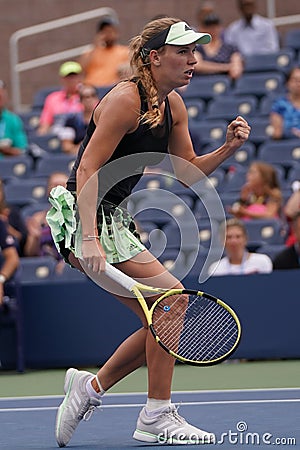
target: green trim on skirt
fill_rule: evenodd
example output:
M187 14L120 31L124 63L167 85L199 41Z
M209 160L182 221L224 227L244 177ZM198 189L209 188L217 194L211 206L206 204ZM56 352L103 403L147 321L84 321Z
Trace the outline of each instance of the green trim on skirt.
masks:
M112 264L122 262L130 259L146 249L140 240L133 219L127 210L104 200L100 205L97 212L98 233L100 237L100 242L106 254L107 262ZM61 250L60 245L64 240L64 247L68 249L74 253L76 257L82 258L82 237L81 224L78 218L75 196L69 191L60 185L51 190L49 200L52 206L47 214L47 220L51 230L52 236L58 250Z

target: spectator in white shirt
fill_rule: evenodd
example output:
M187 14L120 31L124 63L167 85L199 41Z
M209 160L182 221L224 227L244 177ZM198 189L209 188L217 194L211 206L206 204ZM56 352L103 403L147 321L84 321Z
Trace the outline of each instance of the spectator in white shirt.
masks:
M213 276L250 274L259 273L268 273L272 272L272 262L268 255L249 252L247 249L247 231L245 225L239 220L234 218L228 220L225 226L225 230L222 226L222 234L225 239L225 248L226 256L219 261L214 262L209 268L208 273Z
M241 53L245 56L256 54L263 54L275 52L279 50L279 38L275 26L271 20L260 15L256 14L256 0L237 0L238 6L242 14L242 18L233 22L225 29L224 38L225 42L232 45L236 45Z

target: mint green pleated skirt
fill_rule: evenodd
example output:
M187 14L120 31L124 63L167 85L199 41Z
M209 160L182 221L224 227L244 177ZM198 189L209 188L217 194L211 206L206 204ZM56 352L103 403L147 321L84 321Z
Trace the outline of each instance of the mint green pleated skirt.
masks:
M130 259L146 249L141 242L132 218L127 210L104 200L100 205L97 212L98 233L100 242L106 254L107 262L111 264L125 261ZM69 191L60 185L51 190L49 200L51 207L47 214L47 221L51 229L52 236L58 251L65 256L65 252L62 252L62 248L72 251L77 258L82 258L82 239L81 224L77 212L77 206L75 196Z

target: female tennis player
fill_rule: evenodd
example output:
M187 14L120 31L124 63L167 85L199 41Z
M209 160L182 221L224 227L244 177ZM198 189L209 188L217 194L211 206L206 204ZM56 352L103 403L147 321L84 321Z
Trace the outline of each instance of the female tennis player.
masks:
M239 116L229 124L225 143L213 152L203 156L196 156L189 136L187 112L183 100L174 89L190 84L196 62L194 54L196 44L207 44L211 38L209 34L195 32L182 20L170 18L161 18L148 23L140 35L131 40L131 63L135 73L132 79L120 82L102 99L96 107L67 184L67 193L62 193L65 200L61 201L61 191L57 190L52 194L51 202L58 205L75 202L80 221L80 234L77 227L75 244L72 235L74 224L65 215L64 240L61 240L61 229L54 220L50 221L54 238L59 244L61 253L72 266L85 270L96 281L99 273L104 273L106 261L133 278L150 285L168 288L181 288L182 284L170 274L139 241L134 225L127 211L120 204L129 196L132 189L139 180L146 165L152 165L168 152L176 158L174 169L177 177L187 183L212 172L247 140L251 129L245 119ZM72 368L67 371L64 385L65 397L58 410L56 424L56 439L60 448L67 445L80 421L90 415L94 408L100 405L103 394L116 383L142 365L147 364L148 372L148 394L147 403L140 413L133 437L138 440L152 443L164 441L172 444L185 443L194 444L215 442L214 435L189 424L179 415L176 408L171 402L171 384L175 359L164 351L155 341L148 329L144 314L139 303L128 296L124 289L115 296L140 317L143 327L126 339L95 375ZM155 300L154 296L146 298L150 305Z

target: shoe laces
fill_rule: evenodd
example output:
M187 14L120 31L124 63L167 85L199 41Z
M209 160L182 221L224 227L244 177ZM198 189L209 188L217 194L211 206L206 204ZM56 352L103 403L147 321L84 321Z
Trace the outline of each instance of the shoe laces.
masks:
M171 419L172 420L180 424L185 424L186 422L186 421L183 417L178 414L179 407L173 406L171 406L167 411L163 413L165 415Z
M83 419L85 421L89 421L94 412L97 408L100 408L102 403L101 400L94 398L89 398L82 407L80 412L79 413L78 417L79 419Z

